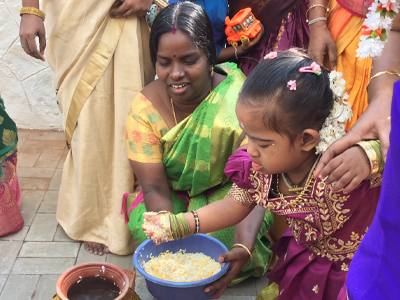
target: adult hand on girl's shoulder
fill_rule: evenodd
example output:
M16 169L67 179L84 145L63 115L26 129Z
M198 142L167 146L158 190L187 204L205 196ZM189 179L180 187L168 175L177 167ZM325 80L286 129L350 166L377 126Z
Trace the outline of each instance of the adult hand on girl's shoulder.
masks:
M119 0L116 0L112 6L110 10L110 16L116 18L127 18L137 16L144 16L149 11L152 4L152 0L127 0L123 1Z
M337 52L335 43L328 29L326 22L321 21L313 24L309 26L310 34L309 48L308 50L310 57L320 65L323 66L325 54L328 54L329 62L330 66L328 67L332 70L336 69L337 59Z
M35 58L40 60L45 61L44 55L44 51L46 47L46 39L45 28L43 20L39 17L35 15L31 14L23 14L21 17L20 31L19 33L20 37L21 45L24 51L29 55ZM35 38L38 37L39 39L40 51L37 47Z
M258 43L261 39L264 33L264 28L262 24L260 24L262 30L252 39L245 38L242 43L242 44L237 47L238 53L238 55L242 55L246 53Z
M325 152L322 156L315 170L314 174L317 178L320 174L323 179L329 173L327 168L331 161L358 142L364 140L374 140L379 139L381 147L382 154L385 161L390 142L389 141L389 137L391 126L391 122L387 119L390 114L390 104L384 104L388 101L379 101L379 99L374 99L367 108L354 125L347 133L344 137L334 142ZM378 95L375 97L386 97L388 96L376 94Z
M364 180L368 177L371 171L367 155L361 147L356 146L348 149L329 161L320 173L320 178L326 178L324 183L331 184L335 191L340 191L343 189L346 194L352 191Z
M218 299L224 292L229 285L231 281L235 279L243 267L249 259L249 254L245 249L240 247L236 247L231 249L231 251L223 254L219 257L219 262L222 263L230 262L229 268L226 274L217 281L210 286L206 287L205 292L212 290L216 290L212 297L208 299Z

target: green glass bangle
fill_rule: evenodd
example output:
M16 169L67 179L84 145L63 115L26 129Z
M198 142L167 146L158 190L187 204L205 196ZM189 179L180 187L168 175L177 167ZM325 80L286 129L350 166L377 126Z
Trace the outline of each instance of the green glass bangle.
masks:
M183 213L178 213L180 214L176 215L176 220L177 218L179 229L180 227L181 238L185 238L189 236L190 236L190 229L189 224Z
M385 164L382 153L380 145L380 141L378 140L370 140L368 142L374 150L376 152L378 163L379 168L377 173L382 173L384 169L385 165Z
M180 234L177 222L177 220L176 216L171 214L169 217L170 219L172 235L174 240L176 240L180 238Z

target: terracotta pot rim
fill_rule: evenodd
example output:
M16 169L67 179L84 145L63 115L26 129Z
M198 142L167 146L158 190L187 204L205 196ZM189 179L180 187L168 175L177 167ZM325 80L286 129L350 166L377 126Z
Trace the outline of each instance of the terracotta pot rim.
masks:
M68 299L67 295L64 294L62 290L63 283L71 277L77 275L76 273L82 270L87 269L93 270L101 276L109 279L115 282L114 277L108 276L108 273L112 273L113 276L121 276L125 284L119 284L120 291L120 295L113 300L122 300L125 296L129 289L129 278L125 272L119 267L113 264L104 262L87 262L85 263L77 264L63 272L58 279L56 285L56 291L58 296L62 299ZM108 272L103 273L101 272L103 265ZM91 277L96 275L92 275L90 276L82 276L82 278ZM74 282L80 279L79 275Z

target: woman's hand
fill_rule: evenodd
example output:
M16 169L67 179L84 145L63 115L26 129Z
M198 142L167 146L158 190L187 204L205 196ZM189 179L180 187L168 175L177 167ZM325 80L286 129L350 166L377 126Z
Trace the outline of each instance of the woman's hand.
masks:
M39 17L35 15L31 14L24 14L21 16L20 33L20 37L21 45L24 51L29 55L35 58L40 60L45 61L44 55L44 51L46 47L46 40L45 29L43 20ZM37 47L36 42L36 37L39 37L40 52Z
M144 16L149 11L152 4L152 0L126 0L123 2L120 0L116 0L112 6L110 10L110 16L116 18L127 18L137 16Z
M308 52L312 59L322 66L324 65L324 58L325 54L328 54L330 66L328 67L332 70L336 69L337 59L337 52L335 43L328 29L326 22L320 21L309 26L310 32L310 39Z
M253 39L245 38L243 39L242 44L237 47L238 55L242 55L246 53L260 41L264 33L264 28L262 24L260 24L260 25L262 29Z
M249 259L249 255L247 251L243 248L235 247L229 252L222 254L219 258L219 262L222 263L230 262L229 268L226 274L217 281L210 286L206 287L205 292L212 290L217 290L209 299L218 299L224 292L232 280L234 280L237 276L240 271Z
M320 174L320 178L326 178L325 182L328 184L332 184L333 189L336 191L344 190L343 193L348 193L355 189L360 183L368 177L371 171L367 155L362 148L358 146L355 146L348 149L341 154L330 160L323 169Z

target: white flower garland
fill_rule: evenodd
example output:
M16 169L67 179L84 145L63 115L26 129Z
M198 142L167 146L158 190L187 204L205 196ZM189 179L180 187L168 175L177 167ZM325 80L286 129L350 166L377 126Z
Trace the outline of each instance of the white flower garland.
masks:
M341 77L342 73L336 71L332 71L329 76L330 82L330 87L334 95L334 105L323 125L321 130L319 131L320 137L319 143L316 147L316 154L322 153L335 141L345 135L345 125L347 120L351 120L353 114L349 103L345 100L349 98L349 96L345 91L345 87L346 81Z
M385 44L387 41L387 37L392 26L392 22L394 18L399 11L400 3L399 5L400 0L375 0L368 9L369 11L363 24L362 29L362 34L357 51L357 57L363 58L370 57L377 57L381 55Z

